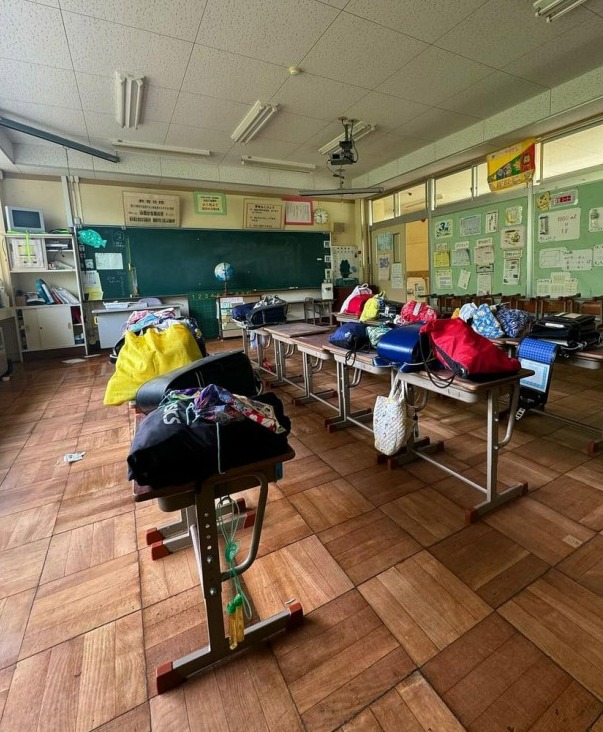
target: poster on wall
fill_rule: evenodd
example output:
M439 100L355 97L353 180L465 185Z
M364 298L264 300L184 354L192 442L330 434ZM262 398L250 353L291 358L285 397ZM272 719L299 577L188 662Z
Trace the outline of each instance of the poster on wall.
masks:
M390 279L390 268L391 252L381 252L378 256L378 281L385 281Z
M355 285L359 283L360 271L360 260L357 247L346 245L339 245L331 247L331 264L332 278L336 286L344 286Z
M459 274L458 281L458 286L460 289L467 290L470 282L471 274L470 270L462 269Z
M225 215L227 211L226 195L223 193L217 193L194 191L194 205L196 214L213 215Z
M477 235L481 234L481 215L478 214L460 218L460 236L466 236Z
M593 266L603 266L603 244L601 245L595 245L593 248Z
M436 270L435 275L436 287L439 289L452 289L453 284L452 277L452 270L448 269L444 269L440 270Z
M538 242L541 243L545 242L575 240L580 238L580 227L581 209L578 207L573 209L568 209L539 214L538 219Z
M445 267L450 266L450 253L448 249L441 251L434 251L433 256L434 268Z
M128 192L123 192L124 219L127 226L169 227L180 226L180 201L178 196L159 194Z
M383 232L376 235L376 241L377 251L380 252L391 250L393 249L393 236L392 232Z
M452 219L446 219L435 223L434 232L435 239L439 239L447 237L452 236L453 230L453 223Z
M492 293L492 273L478 273L477 276L477 295L488 295Z
M494 210L486 213L486 218L485 233L494 233L498 231L498 211Z
M589 232L598 232L603 231L603 207L597 207L589 209L589 221L588 228Z
M503 278L503 285L519 285L520 277L520 259L504 259Z
M283 229L284 205L282 202L275 202L260 200L256 200L244 199L244 221L243 226L247 229Z
M402 263L392 263L391 268L391 285L393 289L401 289L404 287L403 278L403 274Z
M501 228L501 236L500 243L501 249L521 248L525 247L525 226L521 225L521 226Z

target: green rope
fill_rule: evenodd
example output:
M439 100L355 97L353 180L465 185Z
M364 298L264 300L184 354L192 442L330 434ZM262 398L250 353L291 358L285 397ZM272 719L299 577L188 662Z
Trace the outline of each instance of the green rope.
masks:
M231 581L233 600L227 604L227 611L229 614L234 611L235 606L242 604L246 618L250 620L252 616L251 606L247 598L243 589L240 577L235 571L236 563L236 555L239 549L239 545L235 540L235 536L243 517L240 512L237 502L232 500L231 496L227 496L219 500L218 507L220 510L218 522L225 544L224 555ZM231 532L227 532L226 523L224 519L222 509L229 506L231 515L230 522Z

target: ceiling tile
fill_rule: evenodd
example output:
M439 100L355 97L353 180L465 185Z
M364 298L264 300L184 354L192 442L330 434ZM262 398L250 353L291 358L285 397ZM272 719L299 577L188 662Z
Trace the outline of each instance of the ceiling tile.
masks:
M465 21L437 41L438 46L496 68L502 68L526 53L555 38L566 33L573 27L589 19L593 15L583 8L578 8L564 17L560 22L547 23L543 17L535 17L532 5L528 0L489 0Z
M145 76L151 84L172 89L179 89L181 85L192 46L190 43L72 13L63 13L68 38L75 70L98 75L113 76L116 70L135 76Z
M302 61L300 66L310 73L373 89L425 48L427 44L344 12L334 22ZM387 53L379 53L377 49L387 49Z
M346 110L346 116L355 119L363 120L384 129L390 131L428 110L427 106L389 95L377 92L372 92Z
M274 97L272 101L283 105L286 110L290 112L329 121L344 114L345 110L367 94L366 89L361 88L306 73L290 77Z
M197 37L197 43L225 50L234 50L242 55L288 66L299 62L308 49L316 42L338 13L336 9L314 0L209 0Z
M168 131L165 141L165 145L198 149L208 149L215 154L222 154L228 152L233 145L230 135L227 131L208 129L177 124L171 124Z
M542 92L544 87L500 71L496 71L465 90L453 95L438 105L443 108L461 113L462 112L482 119L497 113Z
M233 53L203 46L195 45L186 73L182 87L183 91L251 103L259 99L265 101L269 100L289 76L287 69L278 65L261 61Z
M160 157L152 154L120 152L120 163L115 163L99 158L93 158L93 162L94 170L98 172L106 172L120 176L124 174L132 173L140 175L144 175L161 176L161 170Z
M195 180L216 180L219 174L216 163L173 157L165 157L160 157L161 174L163 178L173 178Z
M76 77L83 109L87 111L93 111L107 114L113 112L115 105L115 83L113 77L100 76L76 72ZM177 90L163 88L151 85L146 85L144 90L142 124L149 121L170 122L178 96Z
M87 142L87 132L83 112L76 110L45 105L17 102L0 98L0 109L3 115L7 117L58 135L78 136ZM28 137L32 144L34 138Z
M2 0L0 6L0 58L8 58L70 69L72 65L60 11L54 8L23 0Z
M347 13L354 14L389 28L430 43L450 30L483 4L483 0L430 0L428 9L424 0L350 0L345 9Z
M0 93L3 98L18 101L53 105L79 109L81 106L74 72L69 70L42 66L29 63L3 59L0 63Z
M520 128L547 118L551 113L551 91L546 91L523 102L508 110L503 111L484 120L484 137L486 141L496 137L506 135Z
M241 156L246 155L276 159L293 159L298 160L292 154L297 146L296 143L269 139L265 139L260 136L252 141L243 145L239 143L232 145L228 156L240 161Z
M264 139L301 144L326 126L324 121L299 115L291 114L282 111L276 114L260 134Z
M173 117L173 123L210 129L230 131L234 130L237 125L250 109L249 105L211 97L181 92L177 101ZM272 119L267 125L272 125Z
M476 119L473 117L449 111L433 108L398 128L394 133L406 136L407 135L429 141L438 140L475 123Z
M332 6L341 10L345 8L349 1L350 0L320 0L323 2L328 5Z
M64 11L70 11L108 21L190 41L194 41L205 8L206 0L172 0L168 3L161 0L108 0L61 0L61 6Z
M87 127L90 138L97 138L104 139L106 145L117 139L156 144L163 144L169 124L161 122L147 122L136 130L132 129L125 130L118 125L113 115L87 111L84 113Z
M563 83L603 64L603 18L591 14L591 19L587 22L571 28L567 32L519 58L503 68L507 72L544 86L553 87Z
M432 45L379 86L377 90L428 105L436 105L445 98L466 88L493 72L491 68L433 46Z
M45 145L31 144L32 137L29 144L19 144L15 145L15 164L19 166L39 166L51 168L54 167L65 168L67 161L65 150L61 147L56 145ZM74 168L88 170L92 169L92 156L69 149L68 156L70 169Z

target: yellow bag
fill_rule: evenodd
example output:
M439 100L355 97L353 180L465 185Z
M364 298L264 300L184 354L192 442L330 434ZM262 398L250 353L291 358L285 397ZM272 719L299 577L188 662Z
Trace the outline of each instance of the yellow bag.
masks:
M460 316L460 307L456 307L451 316L451 318L459 318Z
M115 406L135 398L138 388L144 383L157 376L181 367L202 357L199 347L190 330L183 323L176 323L163 330L149 328L142 334L126 331L124 344L119 352L114 373L108 382L104 399L104 405Z
M365 302L360 317L360 321L363 322L370 320L374 320L378 318L380 306L382 301L385 296L383 292L380 293L372 297Z

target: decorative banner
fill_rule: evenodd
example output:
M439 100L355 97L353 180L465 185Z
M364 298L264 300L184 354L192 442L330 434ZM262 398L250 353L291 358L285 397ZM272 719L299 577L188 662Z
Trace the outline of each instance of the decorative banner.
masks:
M225 215L227 212L226 194L222 193L218 193L202 192L194 191L194 203L196 214Z
M488 182L491 191L495 191L505 189L531 181L535 171L535 139L532 138L494 153L487 156Z
M126 225L135 226L163 227L180 225L180 201L178 196L146 193L123 192L124 217Z

